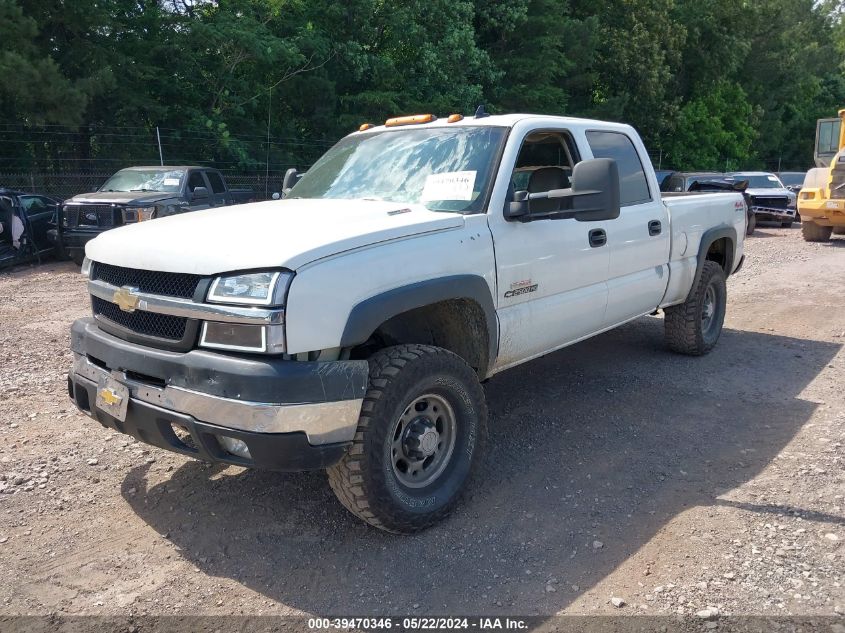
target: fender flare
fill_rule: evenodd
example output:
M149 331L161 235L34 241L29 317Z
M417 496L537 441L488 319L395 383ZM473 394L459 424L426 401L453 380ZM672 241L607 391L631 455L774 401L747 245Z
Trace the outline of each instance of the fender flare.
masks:
M467 299L475 301L483 310L488 332L488 365L492 365L498 355L498 321L492 295L487 282L483 277L476 275L455 275L426 280L395 288L369 298L355 305L350 312L341 337L340 346L346 348L361 344L367 341L380 325L391 318L417 308L452 299Z
M735 228L731 226L723 225L721 226L712 228L704 232L700 241L695 274L691 288L688 294L687 299L692 295L700 280L708 252L713 243L720 239L726 238L729 244L729 248L725 254L725 277L731 276L733 270L735 253L736 249L737 235Z

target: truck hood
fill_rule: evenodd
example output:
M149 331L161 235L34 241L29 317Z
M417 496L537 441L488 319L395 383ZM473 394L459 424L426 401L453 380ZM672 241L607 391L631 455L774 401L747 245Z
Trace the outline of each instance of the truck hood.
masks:
M180 193L174 192L94 192L76 195L64 202L71 204L75 203L82 204L134 204L141 205L145 203L152 203L161 200L178 197Z
M327 199L290 199L232 206L177 215L109 230L87 244L86 255L94 261L126 267L167 272L178 272L209 275L238 270L281 267L293 270L315 260L380 242L424 233L461 227L465 223L462 214L433 212L422 206L380 201Z
M793 198L795 197L795 193L787 189L775 188L749 188L745 190L746 194L757 197L780 197Z

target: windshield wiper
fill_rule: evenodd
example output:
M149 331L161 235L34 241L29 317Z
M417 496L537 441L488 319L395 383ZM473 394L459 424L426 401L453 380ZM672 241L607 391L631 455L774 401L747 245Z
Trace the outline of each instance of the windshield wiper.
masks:
M131 189L128 191L133 192L158 192L159 190L152 189L148 188L142 188L138 189Z

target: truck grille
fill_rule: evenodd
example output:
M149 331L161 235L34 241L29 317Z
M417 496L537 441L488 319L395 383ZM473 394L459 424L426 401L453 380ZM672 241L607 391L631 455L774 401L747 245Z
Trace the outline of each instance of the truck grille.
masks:
M110 205L69 205L66 214L68 228L112 228L122 224L121 208Z
M97 297L92 297L93 310L95 317L108 320L116 325L141 335L170 340L175 342L182 341L185 337L188 319L181 317L160 314L138 310L131 312L126 312L122 310L115 304Z
M753 206L758 206L768 208L785 209L788 205L788 197L769 197L755 196L751 198Z
M138 288L141 292L188 299L192 299L202 277L198 275L152 271L128 268L95 262L92 266L91 279L100 280L115 286L130 286Z

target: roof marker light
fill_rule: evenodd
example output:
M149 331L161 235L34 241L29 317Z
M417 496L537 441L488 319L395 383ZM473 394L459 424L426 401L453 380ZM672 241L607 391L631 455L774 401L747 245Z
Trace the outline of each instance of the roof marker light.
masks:
M464 118L462 114L455 113L450 115L447 120L448 123L453 123L461 121Z
M418 115L413 115L390 118L385 123L385 127L390 127L406 125L426 123L434 121L437 117L432 114L420 114Z
M374 125L370 123L364 123L359 127L359 131L363 132L373 127L374 127Z

